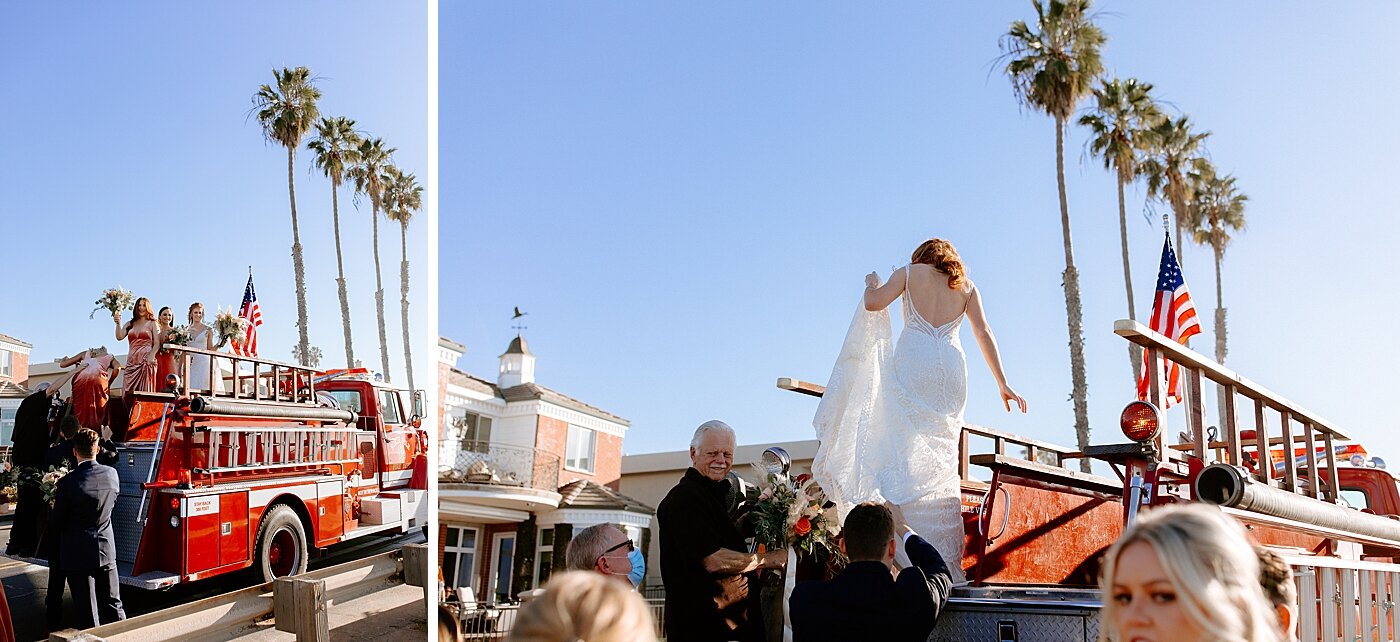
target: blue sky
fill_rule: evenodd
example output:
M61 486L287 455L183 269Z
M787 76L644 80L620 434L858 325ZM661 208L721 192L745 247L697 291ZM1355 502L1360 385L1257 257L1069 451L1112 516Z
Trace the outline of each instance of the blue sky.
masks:
M9 272L0 283L0 331L34 344L34 360L45 361L95 344L115 346L110 319L87 317L104 288L120 285L176 309L179 320L192 300L204 301L212 321L214 306L238 306L251 264L264 319L259 338L262 356L290 362L297 335L285 150L265 143L256 120L249 120L250 98L261 84L272 82L273 67L309 65L320 79L322 114L356 118L359 127L398 148L395 162L427 183L427 3L316 2L142 3L79 6L9 2L0 7L0 106L7 150L0 158L5 196L0 202ZM344 366L345 356L336 284L329 181L313 171L304 146L297 156L295 183L305 257L311 344L322 348L324 366ZM367 200L357 209L347 188L340 193L341 226L357 359L378 368L370 212ZM380 231L391 370L400 379L404 366L399 310L399 225L381 219ZM426 314L428 264L420 259L427 247L425 213L408 228L414 342L429 346L434 325ZM414 365L430 367L426 352Z
M983 293L1012 384L1030 401L1030 415L1007 415L969 334L970 421L1064 444L1074 443L1051 120L1019 109L993 61L1009 22L1033 17L1028 3L618 3L445 3L441 8L441 333L468 345L465 368L490 378L510 337L510 308L525 309L540 382L633 420L624 448L631 453L684 448L692 429L707 418L725 418L746 444L809 438L815 400L775 389L780 375L825 382L870 269L886 274L928 235L955 242ZM1386 402L1398 387L1393 276L1400 229L1390 186L1399 171L1390 27L1400 16L1394 5L1245 4L1104 2L1100 7L1109 73L1153 82L1159 98L1212 132L1210 157L1249 194L1249 227L1226 256L1224 279L1231 333L1229 366L1359 435L1374 454L1400 458L1396 421ZM1097 443L1120 441L1115 418L1133 390L1124 342L1111 333L1112 321L1126 316L1113 179L1084 153L1085 131L1073 129L1066 144L1069 203L1084 292L1091 422ZM1160 220L1143 214L1143 190L1130 189L1128 205L1135 292L1140 316L1149 308L1162 239ZM1208 327L1192 345L1210 353L1215 280L1207 250L1184 250L1185 275Z

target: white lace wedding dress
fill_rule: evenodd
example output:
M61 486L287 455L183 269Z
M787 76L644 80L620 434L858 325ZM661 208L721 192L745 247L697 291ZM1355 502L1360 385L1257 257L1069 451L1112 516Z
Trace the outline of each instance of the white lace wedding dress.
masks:
M887 500L900 505L911 527L939 551L957 583L964 580L961 568L964 538L958 469L958 441L967 394L966 362L958 332L966 311L944 325L934 326L924 319L911 302L907 269L903 302L904 326L897 343L891 348L892 330L888 311L869 312L859 305L813 422L820 442L813 464L814 476L835 502L842 518L855 503Z
M190 371L188 375L189 387L194 390L206 391L210 389L210 357L199 354L191 354L190 359ZM207 326L195 335L191 336L190 345L203 349L207 344L207 338L211 329ZM216 359L214 385L213 392L219 393L223 392L222 359Z

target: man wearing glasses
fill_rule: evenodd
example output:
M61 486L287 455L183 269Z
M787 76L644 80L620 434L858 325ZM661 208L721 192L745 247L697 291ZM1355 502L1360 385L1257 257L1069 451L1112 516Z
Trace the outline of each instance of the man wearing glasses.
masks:
M630 581L635 588L645 574L645 565L641 553L623 531L611 524L598 524L582 530L573 537L568 546L565 557L565 564L569 570L592 571Z

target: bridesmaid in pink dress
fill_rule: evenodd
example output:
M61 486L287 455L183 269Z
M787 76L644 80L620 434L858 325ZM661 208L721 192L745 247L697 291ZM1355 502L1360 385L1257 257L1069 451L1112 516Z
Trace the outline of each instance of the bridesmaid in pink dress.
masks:
M172 310L169 306L161 308L158 314L158 321L160 334L156 343L157 351L156 389L162 391L166 389L167 375L179 372L174 352L158 349L165 342L168 334L174 327L174 319Z
M108 423L106 409L109 397L110 381L122 367L103 347L98 355L89 350L70 357L59 363L61 367L81 365L72 381L71 406L82 427L99 431Z
M112 314L116 327L115 337L118 341L127 340L129 345L123 387L123 396L128 399L131 393L137 391L156 391L157 354L156 356L157 341L162 335L149 301L146 297L140 297L135 302L132 319L125 324L120 323L120 312Z

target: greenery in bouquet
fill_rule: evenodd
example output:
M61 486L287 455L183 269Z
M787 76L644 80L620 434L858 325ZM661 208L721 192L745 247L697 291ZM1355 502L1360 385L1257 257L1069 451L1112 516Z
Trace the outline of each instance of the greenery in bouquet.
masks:
M247 332L247 320L235 315L231 309L227 310L220 309L216 317L214 327L219 338L218 347L223 348L231 339L237 344Z
M163 343L181 346L188 346L191 340L191 336L187 325L174 325L167 333ZM162 348L162 353L168 352Z
M751 516L756 543L767 551L789 547L806 556L821 554L843 566L845 558L836 541L839 528L834 512L829 512L824 506L826 498L822 490L809 475L800 475L790 481L785 476L773 474L760 469L764 482Z
M40 487L45 501L50 504L54 502L56 495L58 481L70 471L66 466L60 466L56 467L50 466L48 470L44 472L40 480Z
M94 317L96 312L102 310L107 310L109 314L116 315L122 311L132 309L134 302L134 297L131 291L119 287L104 290L103 294L95 302L96 307L90 314L90 319Z

